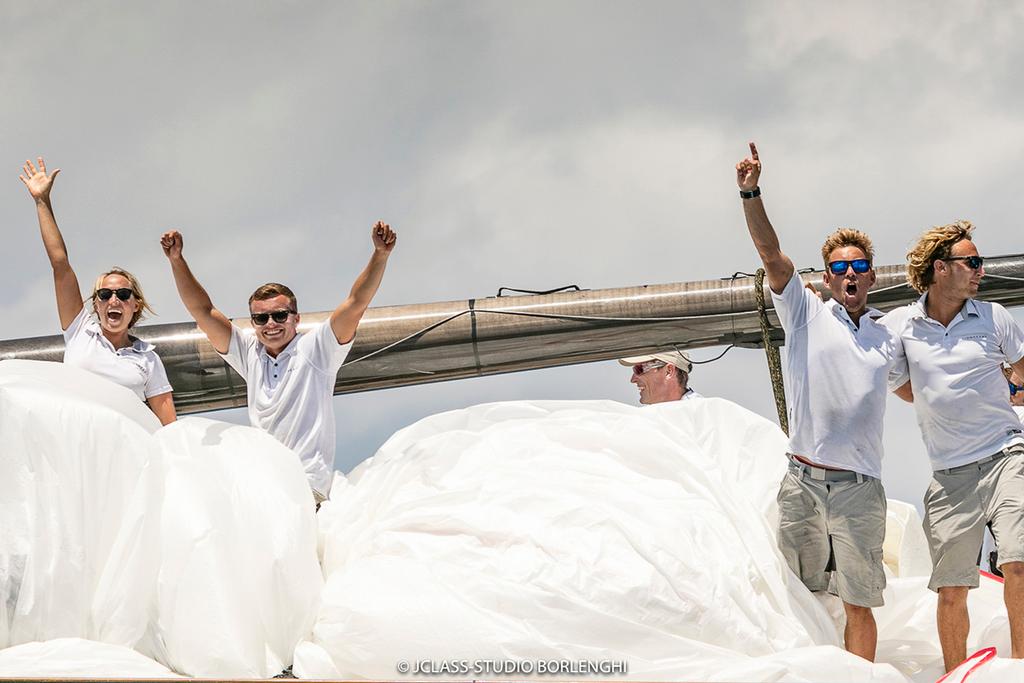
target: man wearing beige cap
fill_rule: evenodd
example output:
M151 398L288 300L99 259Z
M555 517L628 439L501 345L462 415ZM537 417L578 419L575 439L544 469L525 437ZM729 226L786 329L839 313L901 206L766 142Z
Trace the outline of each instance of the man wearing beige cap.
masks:
M649 355L619 359L619 364L633 368L631 382L637 385L640 393L640 402L646 405L670 401L700 398L700 394L688 387L688 378L692 368L692 361L684 351L673 350Z

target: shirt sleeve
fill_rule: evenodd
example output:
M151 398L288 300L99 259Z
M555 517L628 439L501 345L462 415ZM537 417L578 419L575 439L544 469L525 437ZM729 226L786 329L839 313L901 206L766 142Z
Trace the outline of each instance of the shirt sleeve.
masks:
M62 332L65 342L66 343L85 332L93 321L89 311L84 304L81 310L68 327L67 329ZM98 327L98 322L95 323Z
M892 352L887 382L889 391L893 391L910 381L909 365L902 339L903 328L906 323L905 316L903 309L897 309L882 317L878 322L888 330L891 336Z
M345 344L339 344L328 319L324 321L307 333L302 340L305 355L310 364L325 373L336 374L345 360L352 345L352 340Z
M888 390L894 391L910 381L909 366L902 341L899 338L895 343L895 350L888 375Z
M247 383L249 382L248 371L248 358L252 348L256 343L254 336L244 334L240 328L233 324L227 352L222 354L218 353Z
M1006 361L1012 364L1024 357L1024 334L1012 316L1002 305L993 303L992 307L994 324L998 337L1001 350Z
M789 331L799 329L807 325L811 318L824 307L822 300L814 293L805 288L798 272L794 269L793 275L780 295L771 291L771 297L782 326L784 330Z
M147 399L159 395L167 393L172 391L172 387L169 381L162 360L154 351L152 354L153 361L150 373L145 386L144 394Z

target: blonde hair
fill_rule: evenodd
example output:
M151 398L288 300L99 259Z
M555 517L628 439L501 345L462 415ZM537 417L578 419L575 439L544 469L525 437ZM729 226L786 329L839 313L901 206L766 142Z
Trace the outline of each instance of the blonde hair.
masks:
M835 249L848 246L856 247L861 249L869 261L873 263L874 257L873 245L871 239L864 233L858 230L850 228L839 228L828 236L822 247L821 254L826 267L829 262L829 257Z
M934 261L950 258L953 245L963 240L970 240L974 227L970 221L959 220L951 224L933 227L922 234L916 243L907 254L907 279L917 292L924 293L934 282Z
M144 318L144 312L148 311L151 314L156 314L149 305L145 297L138 279L131 273L119 267L115 266L98 276L95 282L90 299L92 300L94 309L95 310L97 291L102 288L102 284L105 278L111 275L117 275L127 279L132 290L138 306L131 319L129 324L129 328L134 327L136 323Z

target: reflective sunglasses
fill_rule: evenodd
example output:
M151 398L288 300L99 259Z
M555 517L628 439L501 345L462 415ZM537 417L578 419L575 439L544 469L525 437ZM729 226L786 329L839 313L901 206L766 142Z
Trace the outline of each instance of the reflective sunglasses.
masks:
M105 288L101 288L96 290L96 298L102 301L108 301L115 295L120 300L124 302L128 301L134 294L133 290L129 288L121 288L115 289Z
M667 363L655 360L633 365L632 369L634 374L641 375L650 370L665 367Z
M942 260L947 261L964 260L970 269L977 270L981 268L984 262L984 257L973 255L975 256L965 256L949 257L945 259L939 259Z
M297 312L293 310L279 310L268 313L251 313L251 320L255 326L263 326L267 324L271 318L278 324L282 324L286 322L291 314Z
M1008 380L1008 384L1011 397L1016 395L1019 391L1020 392L1024 391L1024 385L1018 385Z
M860 274L868 272L872 266L869 259L863 259L845 260L840 260L829 262L828 267L830 272L834 275L843 275L847 272L848 268L852 266L854 272Z

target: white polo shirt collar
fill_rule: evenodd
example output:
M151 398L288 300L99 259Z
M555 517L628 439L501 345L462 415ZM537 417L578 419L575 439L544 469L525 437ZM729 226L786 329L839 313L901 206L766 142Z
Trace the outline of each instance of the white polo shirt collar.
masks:
M927 291L921 295L917 301L910 305L910 313L909 318L914 319L921 319L927 322L939 325L943 324L927 315L926 300L928 293ZM979 317L980 313L974 299L967 299L964 305L947 327L951 328L968 317Z
M854 323L847 310L840 302L833 298L828 301L826 305L830 307L832 314L847 324L850 329L855 331L859 329L858 325ZM865 316L871 319L878 319L885 314L881 311L872 307L868 307L862 317L862 321Z
M129 352L144 354L156 350L154 345L131 335L128 336L132 344L129 346L116 349L110 341L102 332L102 328L98 327L95 329L91 327L86 327L85 332L97 338L100 343L106 345L112 351L116 353Z
M259 357L265 362L272 362L283 363L294 355L297 347L298 341L301 337L301 333L297 333L284 349L281 350L276 357L271 356L267 351L265 346L260 342L257 341L257 346Z

